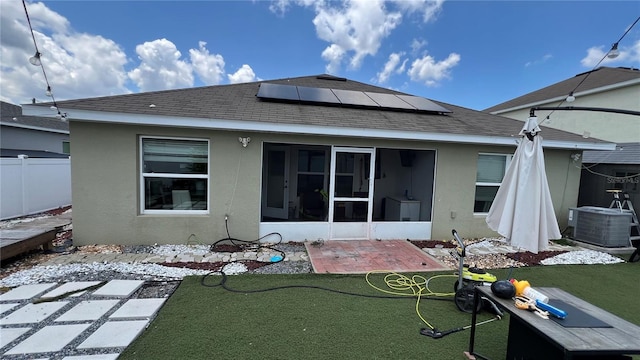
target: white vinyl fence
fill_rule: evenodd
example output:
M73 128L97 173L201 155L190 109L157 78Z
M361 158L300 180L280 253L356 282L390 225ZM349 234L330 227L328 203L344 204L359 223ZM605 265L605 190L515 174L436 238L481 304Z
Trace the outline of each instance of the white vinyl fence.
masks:
M69 158L29 158L20 156L16 158L0 158L0 219L7 219L36 213L69 205L71 204L71 171Z

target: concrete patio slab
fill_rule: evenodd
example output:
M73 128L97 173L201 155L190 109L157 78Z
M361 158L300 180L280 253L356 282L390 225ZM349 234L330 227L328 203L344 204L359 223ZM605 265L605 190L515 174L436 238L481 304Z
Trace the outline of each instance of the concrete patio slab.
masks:
M17 345L5 353L5 355L42 353L47 352L59 351L65 347L70 342L88 328L92 324L75 324L73 325L58 325L46 326Z
M71 309L56 319L55 322L72 321L82 321L97 320L119 303L119 300L87 300L79 303Z
M108 321L99 328L83 342L77 347L78 349L97 348L126 347L138 336L148 323L148 320L140 320L138 321Z
M332 240L324 243L320 246L316 246L311 243L305 243L306 248L315 273L357 274L373 271L416 272L450 270L447 265L432 257L408 241L404 240L386 240L382 241L372 240L350 240L344 241Z
M99 289L93 292L93 296L110 296L127 297L134 293L137 290L144 284L144 280L111 280Z
M52 298L61 295L65 293L82 289L97 285L101 282L99 281L80 281L78 282L72 282L66 283L51 291L43 295L42 294L42 298ZM79 296L83 294L83 292L79 292L71 295L72 296Z
M61 301L59 302L48 302L36 304L28 304L5 317L0 320L0 325L22 324L37 323L43 321L51 315L65 306L68 302Z
M4 294L0 295L0 301L19 300L26 300L38 295L53 287L59 285L56 283L42 283L44 284L39 284L23 285L13 289L8 292Z
M0 328L0 348L4 347L22 335L32 329L28 327L24 327L22 328Z
M152 298L148 299L133 299L129 300L109 317L113 319L120 318L147 318L152 316L162 305L166 299L162 298Z

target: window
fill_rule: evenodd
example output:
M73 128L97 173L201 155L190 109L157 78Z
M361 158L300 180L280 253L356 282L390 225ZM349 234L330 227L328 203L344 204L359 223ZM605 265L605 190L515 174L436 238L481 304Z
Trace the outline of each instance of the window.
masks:
M63 141L62 144L62 152L65 154L70 154L70 142L68 141Z
M493 154L480 154L478 158L476 182L475 194L474 213L487 213L489 210L504 176L507 168L513 155Z
M202 140L141 137L140 147L141 161L141 191L142 213L208 213L209 151L209 141Z

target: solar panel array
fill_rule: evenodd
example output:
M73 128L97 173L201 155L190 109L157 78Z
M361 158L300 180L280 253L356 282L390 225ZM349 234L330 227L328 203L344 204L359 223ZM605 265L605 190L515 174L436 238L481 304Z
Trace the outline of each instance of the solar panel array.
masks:
M298 101L302 102L352 106L357 107L390 109L408 111L419 111L445 113L451 112L451 111L425 98L415 96L347 90L286 85L269 83L262 83L259 88L257 97L265 99L269 99L287 101Z

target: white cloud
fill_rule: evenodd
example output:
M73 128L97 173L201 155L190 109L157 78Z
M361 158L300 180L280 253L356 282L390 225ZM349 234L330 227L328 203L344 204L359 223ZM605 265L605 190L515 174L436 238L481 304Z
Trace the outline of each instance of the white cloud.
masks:
M400 73L404 72L404 70L407 59L404 60L400 66L399 65L402 59L401 59L404 54L403 52L399 53L394 53L390 54L389 58L381 72L377 73L377 82L381 84L386 82L388 80L392 73Z
M427 45L427 41L423 39L413 39L411 44L412 52L413 55L417 55L420 51L423 48Z
M331 44L322 52L321 56L324 60L328 62L326 69L327 73L331 74L335 74L339 72L341 62L345 54L345 50L340 47L340 46L335 44Z
M342 7L318 6L316 16L313 21L319 38L330 43L323 53L323 58L329 62L328 70L332 69L334 74L336 66L341 62L343 55L347 52L353 53L349 62L349 68L358 69L366 56L376 54L381 44L382 40L388 36L394 28L400 24L402 16L399 12L388 12L382 0L352 0L344 2ZM336 54L340 57L329 57L328 54Z
M256 77L256 76L252 68L248 64L243 64L241 68L240 68L234 73L228 75L229 82L232 84L250 82L255 81L259 81L260 79Z
M118 44L100 36L78 33L72 29L67 19L49 9L43 3L26 3L38 48L42 55L42 63L52 90L56 100L121 93L129 92L125 87L126 77L124 67L127 62L126 55ZM27 103L33 97L40 101L51 101L45 96L46 84L41 67L32 66L27 60L36 52L22 4L17 1L0 1L0 22L2 66L0 68L0 92L2 100L13 103Z
M194 79L191 65L183 60L180 60L181 54L172 42L164 38L141 44L136 46L136 52L141 62L139 66L128 73L129 77L133 80L141 91L150 91L188 87L193 85Z
M417 59L412 63L408 73L412 81L421 82L428 86L436 86L440 80L450 77L450 70L458 64L461 58L459 54L455 53L451 53L445 60L437 61L430 55L426 55L419 59Z
M350 0L334 1L312 0L276 0L271 3L270 8L273 12L281 15L285 13L292 4L314 8L316 15L313 21L318 38L329 43L320 56L327 62L326 69L328 73L338 73L345 60L349 69L359 69L366 57L376 55L383 41L401 24L404 14L420 13L424 23L434 20L441 9L444 0ZM425 43L415 43L414 46L423 47Z
M587 50L587 55L581 60L581 64L585 67L592 68L596 66L601 61L600 65L604 66L605 65L615 63L621 63L626 61L636 63L640 62L640 39L630 47L618 46L619 56L613 59L606 57L610 49L609 47L597 46L592 47Z
M441 10L443 4L445 0L394 0L397 6L409 13L417 12L422 13L423 21L426 23L435 20L438 14Z
M206 42L200 40L198 49L189 49L191 63L195 72L202 81L207 85L216 85L222 82L225 72L224 68L225 64L223 56L218 54L211 55L206 48Z
M553 57L551 54L545 54L542 58L535 60L526 62L525 65L525 67L527 67L540 64L545 62L549 60Z

